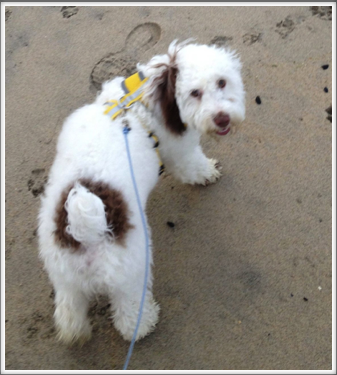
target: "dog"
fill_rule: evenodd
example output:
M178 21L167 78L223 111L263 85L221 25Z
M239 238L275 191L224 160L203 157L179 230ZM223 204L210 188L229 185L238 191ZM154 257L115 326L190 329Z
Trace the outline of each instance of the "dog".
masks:
M157 182L163 168L182 183L206 185L217 181L221 175L218 162L205 156L200 145L200 136L205 133L221 136L228 134L234 126L241 123L245 116L245 94L241 74L241 63L236 53L220 47L173 41L170 45L166 54L154 56L147 64L137 64L138 73L129 80L120 76L104 83L94 103L82 107L69 116L65 122L58 139L56 156L49 175L38 218L38 232L40 255L55 290L55 309L54 316L58 338L68 344L78 341L83 342L91 337L91 326L87 315L90 300L97 294L107 295L110 299L113 324L125 340L132 340L138 317L146 265L144 250L145 235L134 187L131 180L125 136L128 142L141 208L145 211L147 198ZM152 295L152 274L150 266L142 315L136 341L152 332L158 322L159 308ZM125 85L133 86L136 80L138 93L126 94ZM145 217L150 244L149 262L152 267L151 234ZM140 93L140 100L133 100L131 95ZM122 104L126 97L130 103Z

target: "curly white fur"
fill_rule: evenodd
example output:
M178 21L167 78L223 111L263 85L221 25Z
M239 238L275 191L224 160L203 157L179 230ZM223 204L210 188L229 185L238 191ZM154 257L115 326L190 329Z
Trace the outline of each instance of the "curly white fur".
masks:
M205 157L199 142L201 133L225 134L229 128L243 120L245 114L244 91L240 73L241 64L234 53L217 47L193 44L180 45L173 41L169 48L168 54L156 56L147 64L138 66L149 79L145 89L147 108L139 102L113 122L104 114L104 104L107 100L120 98L123 94L120 84L124 78L118 77L105 83L95 102L76 111L66 120L58 140L56 156L45 191L39 216L39 236L40 254L55 290L55 320L60 339L68 343L89 338L91 329L87 314L89 301L96 292L110 296L113 319L116 328L126 340L131 340L135 328L142 291L145 266L144 234L131 180L123 134L123 121L127 120L131 128L128 138L134 170L142 206L145 211L147 198L158 181L158 158L144 125L156 134L160 141L160 153L167 170L183 183L204 184L215 182L220 176L216 160ZM123 199L127 203L130 226L123 243L108 235L115 230L108 226L103 202L78 181L83 178L104 182L117 191L122 192ZM178 134L167 126L162 104L158 99L158 91L165 80L165 75L170 69L177 74L170 78L175 81L174 99L181 119L187 126ZM73 183L65 205L68 217L67 232L81 245L76 251L61 245L55 239L56 224L55 214L61 195ZM159 307L152 297L152 275L150 270L143 315L137 338L142 338L153 330L158 320ZM197 97L191 94L196 91L201 94Z
M65 203L65 209L68 214L68 226L66 227L67 233L71 235L75 240L86 246L100 243L104 238L105 234L109 232L113 234L113 230L109 229L105 215L104 205L101 199L87 189L76 182L74 187L70 191L67 199Z

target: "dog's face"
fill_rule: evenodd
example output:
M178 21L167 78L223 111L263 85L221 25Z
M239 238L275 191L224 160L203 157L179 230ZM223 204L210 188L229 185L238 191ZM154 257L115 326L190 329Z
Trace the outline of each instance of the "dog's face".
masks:
M244 89L240 73L241 65L238 59L235 55L219 48L202 45L188 45L178 52L177 59L178 74L177 74L175 95L182 122L195 127L202 133L215 133L219 135L226 135L230 130L231 126L235 125L243 121L245 113L244 96Z
M156 99L160 102L163 115L168 128L178 134L182 134L187 127L194 127L202 133L212 133L220 135L226 135L233 126L243 122L245 114L245 94L240 72L241 66L239 59L231 52L212 46L190 44L180 48L173 42L169 49L168 55L157 56L152 60L158 64L151 66L161 70L160 74L154 79L153 92L157 92Z

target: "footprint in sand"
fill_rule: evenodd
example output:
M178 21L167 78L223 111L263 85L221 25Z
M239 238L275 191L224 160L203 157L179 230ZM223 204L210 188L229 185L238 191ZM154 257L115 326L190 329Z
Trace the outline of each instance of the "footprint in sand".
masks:
M55 337L55 329L53 325L51 317L51 312L46 316L37 310L30 315L28 315L21 319L20 320L23 332L23 340L27 345L32 340L50 339Z
M28 190L32 192L33 196L36 197L43 193L44 191L45 185L47 181L47 176L45 173L45 169L43 168L38 168L31 171L31 173L32 177L28 180L27 184Z
M280 35L284 40L295 28L295 22L291 19L290 15L283 20L276 24L277 29L275 31L280 34Z
M283 20L277 23L276 26L277 28L274 30L283 38L281 39L286 39L290 33L294 31L296 27L305 21L307 17L306 15L300 15L296 16L288 16Z
M247 45L251 45L257 42L261 41L262 37L262 33L250 33L252 34L246 33L248 34L243 35L243 43Z
M146 51L155 45L160 38L161 32L161 28L157 23L148 23L140 24L131 31L127 37L124 48L120 51L114 53L110 53L101 59L94 67L90 76L90 81L96 90L100 90L102 83L115 76L128 76L136 71L136 65L138 62L141 53Z
M61 12L63 16L63 18L69 18L78 13L79 8L75 6L64 6L61 8Z
M219 47L223 47L228 45L231 40L232 42L233 38L234 37L220 36L215 36L210 42L209 44L211 45L215 45Z
M12 11L12 10L7 7L5 11L5 21L6 21L11 17Z
M321 19L328 20L332 20L332 6L311 6L310 9L312 13L313 16L318 15Z

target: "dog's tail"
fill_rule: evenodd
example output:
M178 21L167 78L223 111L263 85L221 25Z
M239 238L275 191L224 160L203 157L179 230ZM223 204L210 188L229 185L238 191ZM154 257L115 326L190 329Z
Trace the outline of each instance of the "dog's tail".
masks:
M108 225L106 216L105 207L101 199L84 186L77 182L69 193L66 201L64 207L67 212L67 221L66 232L78 242L84 245L90 245L99 243L105 238L107 234L113 235L112 227Z

